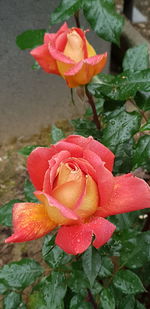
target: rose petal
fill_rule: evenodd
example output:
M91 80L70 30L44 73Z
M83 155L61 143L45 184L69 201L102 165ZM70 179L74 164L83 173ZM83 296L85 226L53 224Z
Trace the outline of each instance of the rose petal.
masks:
M111 196L113 190L114 182L114 178L111 172L106 168L105 169L104 163L97 154L90 150L86 150L86 148L83 154L83 158L87 160L95 169L97 174L97 182L99 191L100 199L100 208L102 208L109 200Z
M21 242L33 240L41 237L48 233L56 227L55 223L51 221L46 210L45 206L41 204L27 203L18 203L14 205L13 210L13 218L14 234L6 239L5 241L6 243L15 242Z
M57 246L58 246L67 253L70 254L76 255L81 253L83 252L90 246L92 238L92 230L91 232L88 228L86 229L84 224L80 224L82 225L66 226L64 226L60 228L55 239L55 242Z
M69 151L71 155L72 156L77 158L78 157L82 157L83 151L83 150L80 146L73 144L70 143L70 144L65 141L66 140L61 140L61 141L56 144L55 143L55 148L57 151L58 152L64 150L65 150Z
M64 161L64 163L76 163L78 166L82 171L85 175L90 175L93 179L93 180L97 181L97 179L96 170L92 167L88 161L82 158L78 158L72 157L73 158L69 158Z
M79 146L83 149L88 149L96 153L105 163L105 167L112 171L114 160L114 154L105 146L99 142L95 140L91 137L86 138L82 136L78 135L71 135L69 136L62 141L64 141L70 143L75 144Z
M64 74L64 78L66 79L67 83L70 88L74 88L80 85L83 85L89 83L93 76L96 75L102 71L106 63L107 57L107 53L106 53L102 55L97 55L83 60L74 65L74 66L65 73Z
M96 52L92 45L86 40L87 52L88 54L86 58L88 57L92 57L96 55Z
M84 219L94 214L99 204L99 196L98 189L97 185L90 175L88 175L87 174L86 179L85 193L81 201L76 205L75 212L80 218Z
M53 186L53 183L57 174L58 174L58 169L60 164L64 162L63 161L67 158L70 157L70 152L66 150L62 151L60 149L60 152L53 156L51 160L49 160L49 167L50 175L49 173L50 177L50 185L52 190ZM55 149L57 148L54 145ZM58 149L57 151L59 151Z
M59 247L67 253L75 255L82 253L90 246L92 240L92 236L95 235L96 239L94 240L93 245L97 248L98 248L108 241L112 235L115 229L115 226L111 223L103 218L94 218L91 222L84 224L77 225L71 226L64 226L60 228L56 237L55 242Z
M59 73L56 61L50 54L48 48L47 44L43 44L43 45L37 47L33 49L30 53L35 59L38 63L43 69L45 71L48 73L56 74L59 75Z
M70 209L65 207L64 205L60 203L53 197L41 191L37 191L33 193L35 194L35 196L44 204L47 210L49 216L51 220L57 224L61 225L64 224L75 224L79 219L79 218L75 213L74 211Z
M51 148L41 147L39 147L33 150L29 156L27 160L27 167L30 178L33 184L37 190L42 190L43 188L44 175L49 167L48 159L49 161L55 153L56 155L56 150L53 145Z
M97 215L104 217L117 214L133 211L142 209L146 208L150 208L150 189L147 183L143 180L139 178L135 177L131 174L126 174L126 175L115 177L114 188L111 196L109 202L105 204L103 208L99 208L98 212L97 210Z
M98 248L104 245L111 237L116 228L114 224L113 224L107 220L103 218L92 217L94 218L88 223L88 228L92 230L92 231L95 236L95 238L93 242L93 246L96 248Z

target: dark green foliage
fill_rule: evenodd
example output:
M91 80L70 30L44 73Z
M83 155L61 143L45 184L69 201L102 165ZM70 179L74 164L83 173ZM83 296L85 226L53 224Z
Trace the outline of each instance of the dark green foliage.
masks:
M64 308L63 304L63 300L66 293L66 289L67 287L66 283L65 276L59 272L55 272L53 271L50 276L43 278L39 284L35 286L29 300L29 306L28 304L29 309L49 309L47 308L56 309L62 309Z
M124 20L123 17L116 12L115 7L113 1L105 0L94 0L88 1L84 0L83 8L84 14L90 25L93 30L101 37L106 40L114 43L118 45L119 45L119 40L123 25Z
M43 269L41 267L35 260L31 259L22 259L21 261L17 262L13 262L6 265L0 269L0 280L2 279L6 285L7 286L10 288L22 290L26 287L32 284L38 277L42 275L43 271Z
M24 185L24 191L25 197L28 202L32 202L34 203L38 202L37 198L35 197L33 193L35 190L35 189L31 182L27 179L26 178Z
M135 294L141 292L142 292L145 290L142 283L140 279L136 274L129 270L119 270L115 275L113 279L113 283L115 287L121 291L122 293L129 294Z
M18 199L13 199L15 200L12 200L8 203L0 207L0 224L6 226L10 227L12 224L12 209L15 203L18 203L22 201Z
M46 31L45 29L40 29L38 30L28 30L17 36L16 41L16 43L20 49L24 50L30 48L32 49L33 48L38 46L39 45L43 44L43 40L44 34Z
M53 124L51 131L51 136L52 142L53 144L57 143L57 142L65 137L64 134L64 132L60 129L54 125Z
M102 94L114 100L126 100L135 96L138 90L139 91L140 90L148 92L150 91L150 69L147 69L135 72L126 71L116 76L111 76L104 74L100 74L97 78L96 82L93 81L91 84L89 84L88 88L91 93L97 97L101 96Z
M68 20L68 19L82 7L82 0L62 0L60 3L60 4L54 11L51 15L51 24L54 24Z
M142 167L150 171L150 135L143 135L145 136L141 136L135 146L133 157L133 168Z
M133 71L138 71L146 69L149 67L149 58L148 49L147 45L143 44L145 45L141 45L128 49L123 60L123 70L126 71L126 70Z

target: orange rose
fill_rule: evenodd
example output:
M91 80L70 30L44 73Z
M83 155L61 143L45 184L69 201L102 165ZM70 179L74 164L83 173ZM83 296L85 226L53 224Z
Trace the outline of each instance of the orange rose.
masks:
M141 209L150 207L150 190L148 185L142 180L130 174L114 177L111 172L113 167L114 155L109 149L91 137L86 138L76 135L71 135L48 148L43 147L39 147L32 151L28 158L28 170L31 180L37 191L34 192L40 203L18 203L13 206L13 216L14 234L7 239L6 242L19 242L32 240L43 236L55 228L59 228L55 241L58 246L68 253L75 254L82 253L90 246L91 242L94 247L98 248L108 241L115 229L114 225L103 217Z
M32 50L31 54L45 71L49 73L61 75L66 81L69 87L72 88L89 83L93 76L96 75L102 71L106 63L107 57L107 53L96 55L94 48L90 45L85 36L85 32L79 28L68 28L67 23L63 23L65 24L55 33L45 33L44 40L44 44Z

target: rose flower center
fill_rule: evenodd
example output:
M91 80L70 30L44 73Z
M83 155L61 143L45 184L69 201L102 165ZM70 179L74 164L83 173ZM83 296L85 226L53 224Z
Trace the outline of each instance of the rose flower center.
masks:
M74 30L67 34L67 43L64 50L64 55L70 58L76 62L77 62L81 61L84 57L83 47L83 43L82 39L78 33Z

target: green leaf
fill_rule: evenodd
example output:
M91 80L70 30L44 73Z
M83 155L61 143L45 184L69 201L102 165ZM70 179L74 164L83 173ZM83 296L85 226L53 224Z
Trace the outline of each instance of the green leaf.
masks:
M66 293L66 288L67 288L65 279L64 274L63 274L59 272L55 272L53 271L50 276L43 278L39 284L35 286L33 291L31 295L30 295L28 307L30 309L49 309L47 308L54 309L59 309L63 308L63 300Z
M140 137L135 147L133 155L133 168L135 169L139 167L142 167L150 171L150 135L145 135Z
M68 278L68 285L73 292L84 297L86 295L87 289L88 288L90 288L90 286L89 282L87 278L83 272L83 271L73 269L72 273L71 274L70 278Z
M143 266L147 263L150 262L150 249L149 251L150 245L150 231L146 231L148 232L143 232L136 236L132 235L131 236L126 238L126 241L124 238L123 245L123 246L121 250L121 264L125 265L129 268L133 269L138 268Z
M99 272L101 265L101 258L97 250L91 246L90 246L82 256L82 261L83 269L90 283L91 287L92 287L97 276Z
M93 307L89 302L85 301L86 300L82 297L78 295L75 295L71 300L70 304L69 309L92 309Z
M75 129L74 132L74 134L78 134L83 136L86 137L93 136L93 138L98 139L100 139L101 135L101 134L100 130L97 129L95 123L88 119L83 119L79 118L77 119L71 120L71 123Z
M33 193L35 190L35 189L31 182L27 179L26 178L24 185L24 191L25 197L28 202L32 202L34 203L38 202L37 198L33 195Z
M140 132L146 131L150 130L150 119L148 119L148 121L140 128Z
M56 268L66 264L71 261L72 257L72 256L67 254L62 250L59 247L55 246L53 241L55 237L55 234L54 236L50 235L48 235L45 237L44 244L42 250L43 257L44 259L48 264L51 268Z
M82 6L82 0L61 0L60 4L54 11L51 15L51 23L52 25L57 23L62 22L67 20L77 12Z
M4 298L3 303L4 301L4 309L14 309L18 308L18 309L22 307L20 307L21 299L21 295L15 292L11 292Z
M57 143L57 142L65 137L63 131L55 126L56 125L53 125L51 130L51 134L52 142L53 144Z
M124 21L124 18L116 12L115 7L113 3L113 1L107 0L94 0L88 1L84 0L83 6L84 14L92 29L96 32L98 36L102 37L103 39L114 43L118 45L119 45L119 40L123 25Z
M145 305L140 303L137 299L136 301L136 305L134 309L146 309Z
M26 146L20 149L18 152L19 153L25 156L26 157L30 155L30 154L35 148L39 147L43 147L45 146L33 145L28 145L30 146Z
M33 48L39 45L43 44L44 35L46 31L45 29L40 29L38 30L28 30L22 33L16 37L16 43L18 47L22 50L24 50L28 48Z
M115 275L113 279L113 283L115 287L123 293L126 294L134 294L138 293L143 292L145 291L144 287L140 279L136 274L129 270L119 270Z
M112 272L114 267L112 262L110 258L108 257L104 257L106 256L102 257L100 270L98 275L99 275L100 278L103 278L111 276Z
M111 290L109 289L103 289L100 296L101 303L102 309L115 309L115 299L113 294Z
M135 100L138 107L143 110L145 111L149 111L150 109L150 92L146 92L140 91L139 93L138 91L135 97Z
M32 66L32 69L35 71L39 70L41 68L37 61L36 60Z
M22 200L15 199L13 200L12 200L8 203L7 203L4 205L0 207L0 224L4 226L8 226L8 227L12 226L12 209L15 203L20 203L21 201Z
M107 121L106 127L103 131L103 135L102 142L116 154L117 152L118 145L119 145L131 139L133 135L137 132L140 126L140 124L141 116L136 112L129 113L125 111L124 107L120 108L118 108L115 110L111 112L106 113L106 123Z
M131 159L133 155L134 140L133 137L129 137L131 138L124 142L119 143L121 144L116 145L115 154L115 162L113 172L114 174L127 173L131 171L132 169L132 161Z
M135 309L135 299L133 295L128 295L124 297L123 296L123 300L122 298L119 304L119 306L120 304L119 309L130 309L128 308L133 309Z
M97 77L96 82L90 83L88 87L88 88L91 93L92 94L97 97L101 97L103 95L102 94L114 100L121 100L123 101L131 98L134 97L139 90L146 91L146 92L150 91L150 68L145 70L135 72L131 72L127 71L116 76L107 75L102 73Z
M33 283L38 277L42 275L43 271L43 270L40 265L40 264L35 261L31 259L23 259L18 262L13 262L8 264L1 268L0 273L0 279L3 279L9 287L18 289L22 289L21 290Z
M148 47L146 44L142 44L144 45L141 45L128 49L126 53L125 54L123 61L123 70L126 71L124 70L134 71L138 71L146 69L149 67L149 60Z
M3 294L5 294L9 289L9 288L6 283L5 280L1 279L0 280L0 295Z

